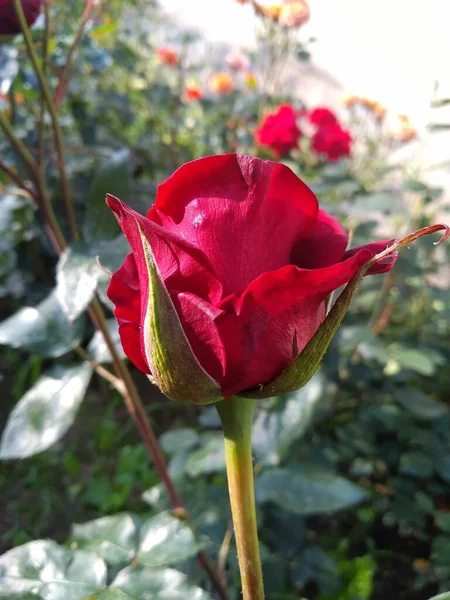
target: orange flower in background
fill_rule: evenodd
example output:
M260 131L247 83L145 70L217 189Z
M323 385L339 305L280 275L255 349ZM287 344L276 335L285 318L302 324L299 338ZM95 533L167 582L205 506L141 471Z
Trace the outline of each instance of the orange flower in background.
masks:
M171 66L175 66L179 63L179 58L178 54L174 48L166 46L168 47L160 47L156 53L158 61L162 64L165 64Z
M386 115L387 111L386 107L384 107L381 103L377 102L376 101L373 107L373 111L376 119L380 121L383 120Z
M348 94L350 95L346 95L342 100L342 102L345 106L352 107L361 104L362 100L360 96L352 95L354 94Z
M242 5L247 4L251 1L249 0L237 0L235 1Z
M261 15L274 20L277 21L280 15L282 6L282 2L276 2L263 4L254 0L253 5L257 13Z
M202 88L198 85L194 84L189 84L185 86L184 95L184 100L188 102L190 101L194 101L201 100L204 96Z
M296 28L305 24L310 19L310 11L309 6L306 0L300 1L292 1L288 3L287 2L281 7L278 19L278 22L285 27L290 28Z
M402 143L406 143L413 140L417 138L417 130L412 124L408 116L404 114L398 114L398 125L394 128L393 135L396 140Z
M234 86L233 79L231 75L225 72L218 72L211 75L208 81L208 85L210 90L214 93L219 94L225 94L229 93L233 90Z
M251 72L248 72L244 74L244 79L247 86L251 89L255 89L257 86L257 79L255 74Z

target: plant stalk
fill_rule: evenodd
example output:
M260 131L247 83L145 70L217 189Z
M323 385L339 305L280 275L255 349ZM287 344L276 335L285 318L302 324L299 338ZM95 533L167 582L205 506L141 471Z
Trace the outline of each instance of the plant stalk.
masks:
M245 400L232 397L217 404L217 408L224 431L228 484L241 579L243 600L264 600L264 595L262 571L259 548L255 502L253 466L252 461L251 434L252 423L255 406L255 400Z
M22 5L22 0L13 0L16 12L21 28L30 58L39 81L40 87L50 114L58 158L57 162L60 176L64 202L66 209L70 232L74 240L80 239L73 205L71 189L65 166L65 154L63 137L57 114L46 78L34 48L31 34L24 13Z
M12 126L1 110L0 113L0 127L4 132L14 149L20 157L28 171L30 177L33 181L37 190L37 194L32 194L42 212L49 229L52 231L52 236L56 246L56 251L61 252L67 245L64 236L59 226L56 216L54 212L44 178L42 173L36 164L31 154L25 145L15 134Z
M70 70L76 50L79 45L82 38L85 26L89 20L90 14L95 4L94 0L86 0L85 6L78 29L77 33L68 54L67 59L59 78L54 98L54 104L57 112L58 111L65 94L69 77Z

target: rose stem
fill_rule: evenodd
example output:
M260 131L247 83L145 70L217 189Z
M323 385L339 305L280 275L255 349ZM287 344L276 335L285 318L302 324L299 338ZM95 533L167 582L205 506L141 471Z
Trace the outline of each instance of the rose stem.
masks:
M68 54L67 59L58 81L54 98L54 102L56 111L59 111L61 103L64 97L66 91L70 68L72 64L75 52L82 38L83 32L86 25L89 20L90 14L94 6L94 0L87 0L85 6L80 22L78 30Z
M129 413L135 421L140 435L153 461L158 474L166 488L173 508L181 508L186 516L187 512L168 472L166 463L155 434L126 364L119 355L109 332L103 310L98 300L94 299L88 311L95 328L101 332L110 351L116 375L123 381L126 393L122 394ZM45 219L47 231L56 251L59 255L67 247L67 243L60 229L51 203L43 176L31 154L23 143L15 134L11 125L0 110L0 126L24 163L36 187L36 192L33 196ZM205 552L200 551L197 556L199 562L209 577L221 600L230 600L230 596L218 571ZM5 172L21 187L28 191L27 185L6 166Z
M61 127L59 123L56 109L52 99L48 84L34 48L31 34L24 13L22 5L22 0L13 0L16 12L26 44L28 53L39 81L41 91L44 97L50 114L58 158L57 162L61 181L64 202L67 214L69 227L72 238L77 241L80 238L73 205L71 189L65 166L65 158L64 145Z
M223 427L225 439L225 451L229 492L238 556L242 587L243 600L264 600L264 594L262 572L259 550L255 502L251 439L251 432L253 416L255 407L255 400L240 399L232 397L217 404L217 408Z
M37 191L33 196L44 217L46 224L46 229L57 251L60 252L67 246L64 236L60 228L52 206L50 198L42 172L35 163L33 157L23 142L16 136L10 123L5 116L4 112L0 111L0 127L4 132L11 144L22 160L34 184ZM17 182L17 178L8 173L11 178Z
M38 155L39 167L42 173L45 173L45 118L46 106L45 97L42 89L41 88L40 109L38 127L39 150ZM47 74L50 27L49 20L49 8L48 4L49 0L44 0L43 3L45 23L44 30L42 56L42 71L45 78Z

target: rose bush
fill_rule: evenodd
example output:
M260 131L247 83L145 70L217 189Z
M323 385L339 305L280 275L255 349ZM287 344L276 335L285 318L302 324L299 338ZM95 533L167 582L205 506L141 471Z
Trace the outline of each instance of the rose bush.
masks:
M151 249L157 268L170 296L193 352L202 367L218 384L224 397L269 383L287 367L302 351L326 316L325 301L334 290L347 283L354 274L377 253L385 249L389 241L375 242L347 251L348 236L342 225L324 210L319 209L315 195L289 168L281 164L241 155L227 154L199 159L184 165L158 187L156 201L145 218L111 195L106 199L130 244L132 250L119 270L112 277L107 294L114 304L124 350L132 362L143 372L150 373L145 347L146 329L144 324L149 298L149 273L142 235ZM396 253L369 268L368 274L388 272L395 262Z
M11 0L0 0L0 35L12 35L20 33L21 29L16 13L13 1ZM29 26L32 26L38 17L42 4L42 0L22 0L22 5L26 20Z

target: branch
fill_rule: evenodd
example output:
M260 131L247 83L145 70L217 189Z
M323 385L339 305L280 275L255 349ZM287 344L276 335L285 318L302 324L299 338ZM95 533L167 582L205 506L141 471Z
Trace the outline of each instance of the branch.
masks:
M59 78L54 98L54 103L56 111L59 111L61 103L66 92L70 67L72 64L75 52L80 42L86 25L89 19L91 11L94 6L94 0L87 0L77 33L68 54L66 62Z
M30 58L39 81L41 90L50 113L58 158L57 162L61 181L64 202L66 209L70 231L73 239L78 240L79 236L73 205L70 185L65 166L65 156L62 132L58 119L57 113L52 99L47 81L34 48L31 34L24 13L21 0L13 0L17 16L19 21Z

